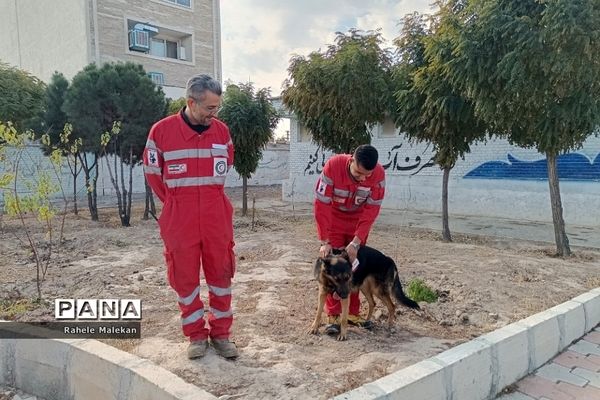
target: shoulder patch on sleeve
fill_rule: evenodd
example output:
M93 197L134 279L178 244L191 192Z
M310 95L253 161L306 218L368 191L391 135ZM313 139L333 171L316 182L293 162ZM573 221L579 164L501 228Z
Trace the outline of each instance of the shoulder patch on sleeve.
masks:
M327 187L327 184L322 181L319 184L317 191L319 194L324 195L326 191Z
M157 150L153 149L148 149L148 155L147 153L148 159L148 163L150 166L154 166L158 167L159 166L158 155Z

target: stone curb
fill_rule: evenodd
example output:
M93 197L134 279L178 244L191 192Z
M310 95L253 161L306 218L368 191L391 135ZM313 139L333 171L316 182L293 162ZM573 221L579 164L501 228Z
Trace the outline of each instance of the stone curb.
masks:
M559 305L484 335L425 360L355 389L337 396L332 400L389 400L393 399L430 400L457 400L462 399L479 400L494 399L501 390L536 370L600 323L600 288L596 288Z
M116 400L134 399L155 400L212 400L216 397L194 385L184 382L181 378L151 362L92 339L2 339L0 343L0 383L14 387L36 396L51 400L55 399Z
M559 305L484 335L334 398L334 400L373 400L378 399L447 400L470 399L477 400L492 399L505 387L516 382L544 364L600 323L600 288L596 288ZM0 383L15 387L37 396L49 399L80 399L93 400L116 399L175 400L213 400L218 398L196 386L187 383L172 373L151 362L92 339L5 339L0 341Z

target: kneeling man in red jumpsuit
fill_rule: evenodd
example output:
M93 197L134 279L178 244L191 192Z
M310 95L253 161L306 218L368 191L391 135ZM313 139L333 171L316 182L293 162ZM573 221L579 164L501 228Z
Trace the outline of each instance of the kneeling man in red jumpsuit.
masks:
M159 221L160 233L164 243L164 250L169 282L177 294L183 332L191 341L186 355L191 359L204 357L210 342L217 353L226 358L232 359L238 357L238 351L234 343L229 340L233 316L231 305L231 282L235 269L235 258L233 250L233 208L224 191L226 175L233 162L234 151L228 127L215 117L220 107L222 91L220 83L207 75L197 75L188 80L186 90L186 106L178 113L160 120L150 130L143 156L144 172L149 185L164 204ZM209 308L205 321L205 308L200 296L200 272L202 268L205 277Z
M360 246L365 245L371 228L379 213L385 192L385 171L378 161L378 153L375 147L368 145L360 145L352 155L348 154L333 155L326 163L316 186L314 212L319 238L321 242L320 253L321 258L327 256L333 248L346 250L351 262L355 260ZM339 316L341 312L340 299L328 294L325 306L329 324L325 328L326 333L334 335L339 333ZM373 323L360 317L360 305L359 292L350 295L348 323L368 329L372 329Z

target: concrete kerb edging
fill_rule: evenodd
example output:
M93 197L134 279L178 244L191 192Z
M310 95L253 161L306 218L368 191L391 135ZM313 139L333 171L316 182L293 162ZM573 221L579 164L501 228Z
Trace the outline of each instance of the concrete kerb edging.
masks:
M113 399L118 400L133 399L156 400L212 400L216 397L194 385L184 382L181 378L151 362L92 339L2 339L0 343L0 384L8 385L48 400L71 399L100 400Z
M480 400L493 398L504 388L535 370L600 323L600 287L550 309L504 327L336 397L336 400L412 399L445 400L469 399ZM13 386L31 394L48 399L87 399L208 400L217 398L151 362L92 339L5 339L0 341L0 384Z
M425 360L343 394L336 396L333 400L380 400L403 399L452 400L465 399L480 400L493 399L503 388L516 382L547 362L576 340L582 337L600 323L600 288L596 288L559 305L484 335Z

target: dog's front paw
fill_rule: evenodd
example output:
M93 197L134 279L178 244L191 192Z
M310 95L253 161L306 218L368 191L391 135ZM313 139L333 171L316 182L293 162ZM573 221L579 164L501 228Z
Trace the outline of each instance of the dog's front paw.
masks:
M306 332L309 334L314 334L314 335L318 334L319 330L319 324L312 324L308 331Z
M347 339L347 335L346 332L343 332L339 334L337 338L337 341L345 341Z

